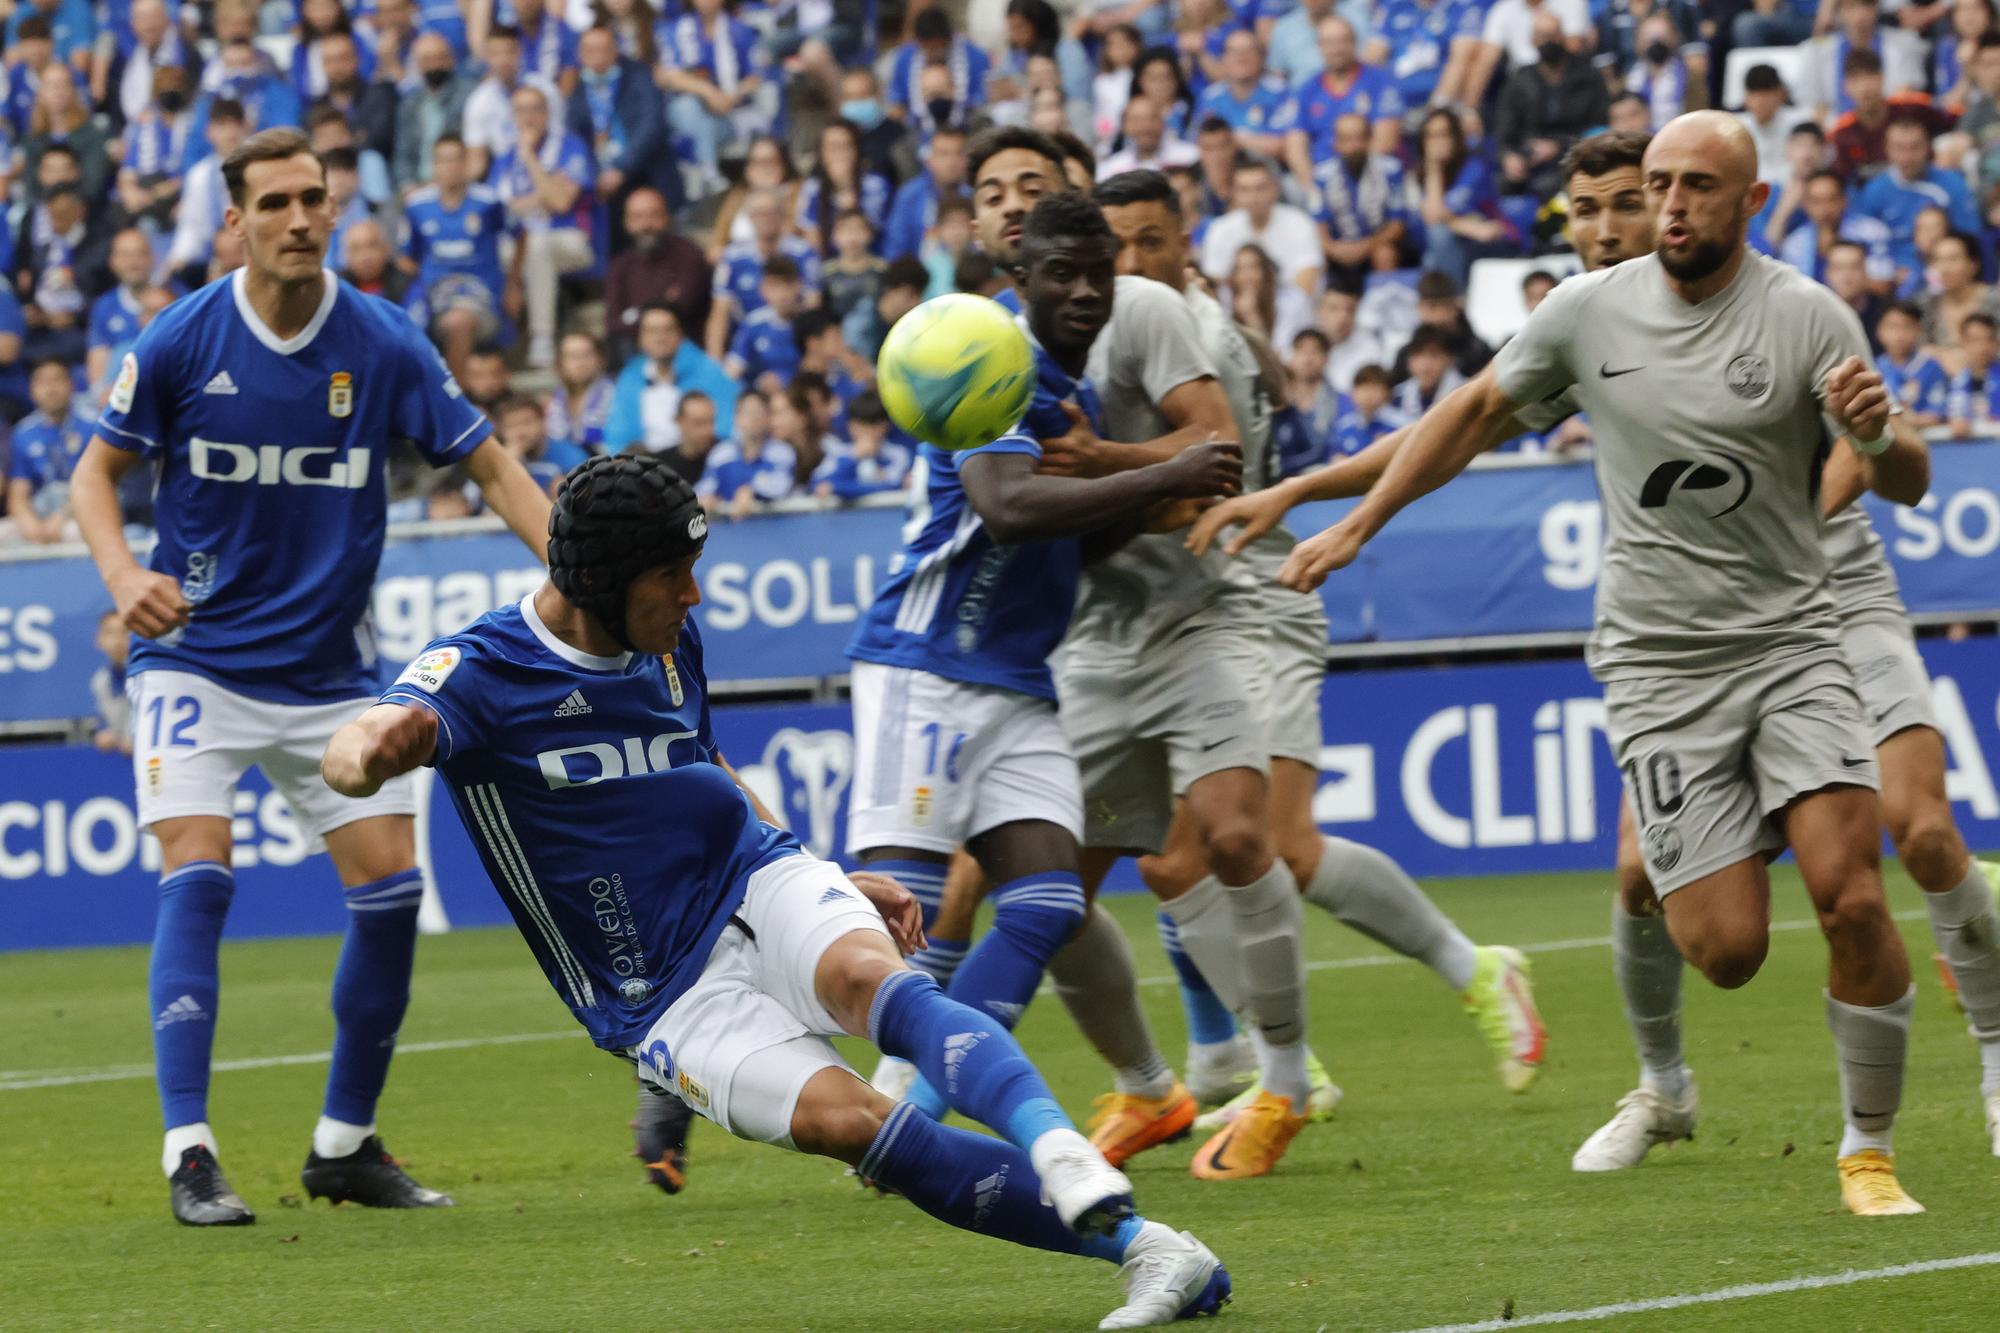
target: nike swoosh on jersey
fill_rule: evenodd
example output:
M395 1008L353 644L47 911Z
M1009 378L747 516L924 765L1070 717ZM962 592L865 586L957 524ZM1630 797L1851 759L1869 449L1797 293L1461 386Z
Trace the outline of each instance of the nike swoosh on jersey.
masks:
M1646 368L1642 365L1618 370L1611 370L1607 361L1600 365L1600 374L1604 379L1614 378L1629 374Z

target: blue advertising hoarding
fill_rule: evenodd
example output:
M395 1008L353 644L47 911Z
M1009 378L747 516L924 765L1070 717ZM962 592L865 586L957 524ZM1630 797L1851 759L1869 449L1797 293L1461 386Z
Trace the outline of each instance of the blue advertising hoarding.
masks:
M1586 631L1590 627L1603 524L1589 468L1571 465L1480 470L1414 504L1371 544L1355 567L1328 581L1324 590L1335 642L1389 641ZM811 678L845 673L844 644L899 543L902 515L887 508L768 516L715 527L700 571L705 603L698 609L716 682ZM1907 601L1915 612L1991 612L2000 608L2000 442L1937 447L1932 494L1909 510L1865 500L1888 544ZM69 558L0 562L0 723L89 716L95 620L110 604L87 559ZM372 607L382 658L400 665L427 642L536 587L542 575L519 542L502 532L392 540L385 553ZM1308 505L1294 516L1294 530L1308 534L1334 520L1342 505Z
M1323 696L1325 725L1315 815L1323 829L1379 847L1420 877L1608 869L1613 857L1619 785L1604 733L1602 696L1579 662L1565 661L1341 673L1328 677ZM135 827L129 761L83 747L16 747L0 783L0 950L139 943L151 937L158 847ZM717 738L746 781L814 851L841 858L854 748L844 705L743 705L716 710ZM284 802L253 777L238 796L234 856L239 887L229 929L236 936L325 933L344 929L345 914L330 863L309 848ZM1951 761L1947 785L1962 829L1972 846L2000 849L2000 639L1924 644ZM507 919L446 799L438 792L428 844L442 906L453 925L495 924Z

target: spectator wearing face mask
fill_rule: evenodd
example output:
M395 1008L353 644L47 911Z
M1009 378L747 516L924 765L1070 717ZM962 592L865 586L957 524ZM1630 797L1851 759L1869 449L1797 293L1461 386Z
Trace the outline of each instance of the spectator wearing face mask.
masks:
M386 178L388 161L393 150L397 102L395 88L386 82L367 78L362 71L361 48L353 34L336 34L320 39L317 45L319 62L324 74L323 87L310 103L307 121L330 110L338 113L350 129L350 142L364 158L379 158Z
M969 114L983 106L991 61L986 52L955 32L950 19L943 9L935 6L919 11L911 26L912 40L899 46L894 55L888 82L891 113L910 126L920 142L927 142L931 133L946 124L967 128ZM943 68L949 79L925 84L924 73L931 68Z
M160 69L179 70L185 91L199 71L201 60L170 15L165 0L131 0L125 27L108 27L99 34L92 57L90 84L93 102L114 108L123 122L135 121L154 100L153 78Z
M117 176L117 197L128 213L137 216L150 212L163 223L171 222L173 206L178 202L183 177L207 149L197 131L195 114L187 107L186 74L178 65L166 65L153 75L151 100L126 127L126 151Z
M439 135L458 132L465 108L476 82L459 70L448 40L432 32L417 37L412 56L420 87L402 98L397 114L393 176L398 191L405 193L429 182L432 152Z
M889 114L878 79L871 68L863 66L846 70L841 74L838 109L840 117L854 125L860 134L861 156L868 170L891 180L907 179L916 171L916 158L910 129L901 121Z

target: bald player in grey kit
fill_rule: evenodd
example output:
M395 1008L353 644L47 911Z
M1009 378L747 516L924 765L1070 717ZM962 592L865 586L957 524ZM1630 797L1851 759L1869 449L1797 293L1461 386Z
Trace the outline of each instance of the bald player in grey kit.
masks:
M1889 1134L1900 1100L1913 995L1907 956L1885 905L1878 860L1880 819L1873 745L1840 644L1816 495L1823 453L1837 434L1871 455L1910 435L1867 362L1868 347L1854 315L1826 289L1744 247L1746 229L1769 193L1756 179L1754 148L1739 124L1718 112L1679 117L1654 139L1643 164L1647 197L1657 212L1657 253L1561 284L1470 390L1424 418L1367 499L1287 568L1287 581L1344 567L1395 512L1463 470L1491 429L1522 407L1568 389L1592 419L1608 539L1588 662L1605 686L1611 736L1652 878L1678 951L1717 985L1734 989L1756 974L1768 949L1768 857L1790 844L1830 947L1827 1018L1838 1050L1846 1125L1837 1161L1845 1206L1862 1216L1921 1212L1895 1179Z

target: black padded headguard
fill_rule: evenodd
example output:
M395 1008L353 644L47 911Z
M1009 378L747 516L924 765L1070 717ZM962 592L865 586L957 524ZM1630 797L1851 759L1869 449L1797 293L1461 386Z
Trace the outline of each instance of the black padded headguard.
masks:
M707 519L693 488L665 460L648 454L621 454L592 458L571 471L562 481L550 513L548 554L551 581L567 600L594 616L626 650L635 650L626 633L626 599L631 582L645 571L675 562L702 549L707 533Z

